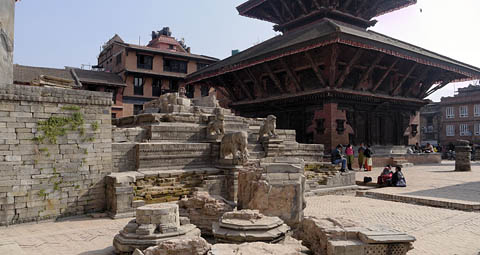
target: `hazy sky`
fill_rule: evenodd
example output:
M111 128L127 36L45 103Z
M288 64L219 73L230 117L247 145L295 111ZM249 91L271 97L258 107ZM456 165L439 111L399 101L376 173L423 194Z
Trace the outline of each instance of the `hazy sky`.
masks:
M230 55L232 49L245 49L272 37L276 34L272 29L273 24L240 16L234 8L247 0L177 0L173 1L155 0L41 0L23 0L16 5L15 63L26 65L54 67L75 66L79 67L83 64L95 64L101 46L117 32L126 42L147 44L152 30L158 30L168 25L177 39L184 38L193 53L207 55L222 59ZM371 29L480 68L480 33L478 28L480 9L480 0L419 0L416 5L377 18L380 22ZM442 96L451 96L455 90L467 84L451 84L429 97L437 102Z

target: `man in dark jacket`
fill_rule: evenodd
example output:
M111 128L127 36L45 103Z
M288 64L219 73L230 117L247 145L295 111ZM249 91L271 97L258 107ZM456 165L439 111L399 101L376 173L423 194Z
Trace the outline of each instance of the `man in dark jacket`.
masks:
M343 157L342 152L343 146L341 145L337 145L337 146L332 152L331 156L331 160L332 164L337 165L341 163L342 164L341 169L340 171L345 172L346 170L346 166L347 160Z

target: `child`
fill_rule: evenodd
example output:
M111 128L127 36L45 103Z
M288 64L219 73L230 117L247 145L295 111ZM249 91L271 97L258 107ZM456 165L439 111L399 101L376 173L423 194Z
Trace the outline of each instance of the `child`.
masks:
M353 148L351 144L348 144L345 150L345 153L347 157L347 162L348 170L353 170L352 166L354 159L354 152Z
M373 154L370 148L370 144L369 146L368 144L364 152L365 160L365 171L372 171L372 167L373 163L372 154Z

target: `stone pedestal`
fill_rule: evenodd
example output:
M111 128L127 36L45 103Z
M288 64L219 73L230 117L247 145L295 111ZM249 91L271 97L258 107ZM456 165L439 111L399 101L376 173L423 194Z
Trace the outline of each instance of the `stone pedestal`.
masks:
M279 217L268 217L261 214L256 210L240 210L242 211L229 212L225 213L219 221L219 222L213 224L213 233L217 243L228 243L261 242L275 243L285 239L286 234L290 229Z
M14 36L14 22L15 4L15 0L2 0L0 3L0 84L13 84L13 58Z
M200 230L193 225L188 223L184 225L180 225L179 209L177 204L154 204L137 208L137 215L136 219L131 221L114 237L113 244L116 254L129 255L135 251L135 249L144 250L149 247L156 246L167 240L178 239L190 237L200 236Z
M455 149L456 156L455 171L471 171L471 148L469 145L469 141L463 140L458 140Z

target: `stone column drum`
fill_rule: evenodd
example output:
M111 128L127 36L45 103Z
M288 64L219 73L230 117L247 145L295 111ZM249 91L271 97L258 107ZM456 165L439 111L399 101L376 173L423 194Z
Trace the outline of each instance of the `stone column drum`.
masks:
M463 140L458 140L456 145L455 148L456 160L455 167L455 171L471 171L471 148L469 145L469 141Z
M0 84L13 84L13 64L14 30L14 26L15 0L2 0L0 3Z

